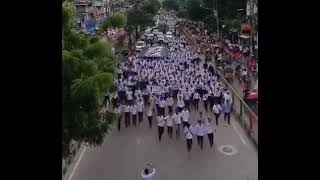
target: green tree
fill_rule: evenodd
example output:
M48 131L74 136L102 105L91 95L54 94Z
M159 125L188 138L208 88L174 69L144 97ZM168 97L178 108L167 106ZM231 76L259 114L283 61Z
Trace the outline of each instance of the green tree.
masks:
M163 1L162 2L162 7L167 10L170 11L170 10L174 10L178 11L179 9L179 4L177 3L180 3L176 0L165 0Z
M74 7L68 1L62 2L62 31L63 35L62 40L63 44L62 53L62 82L63 86L62 109L62 153L65 158L70 152L70 141L87 142L91 145L100 145L103 141L104 137L110 128L111 123L116 119L115 114L110 112L105 113L101 113L100 102L106 93L111 93L114 88L113 82L113 78L115 71L115 66L116 58L111 49L113 47L108 43L101 41L99 36L90 39L79 33L74 30Z
M161 2L160 4L159 0L144 0L143 2L142 9L145 13L150 14L153 16L157 14L161 7Z
M200 4L200 0L188 0L187 3L187 5L188 17L192 20L196 21L203 20L206 11L202 8L201 8Z
M102 24L102 28L104 31L108 31L106 30L111 27L114 28L120 28L125 27L127 23L127 19L125 15L123 13L119 12L116 13L116 14L108 18L106 18Z

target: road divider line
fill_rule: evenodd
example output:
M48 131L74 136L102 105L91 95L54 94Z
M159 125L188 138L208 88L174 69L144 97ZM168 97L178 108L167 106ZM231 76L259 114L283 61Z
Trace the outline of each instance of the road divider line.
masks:
M69 180L71 180L75 172L75 171L77 168L82 158L84 153L85 153L87 147L85 146L82 151L80 157L79 157L75 166L71 174L68 179Z
M244 138L239 131L235 126L236 125L232 124L233 129L234 129L240 138L243 143L243 144L247 145L247 144Z

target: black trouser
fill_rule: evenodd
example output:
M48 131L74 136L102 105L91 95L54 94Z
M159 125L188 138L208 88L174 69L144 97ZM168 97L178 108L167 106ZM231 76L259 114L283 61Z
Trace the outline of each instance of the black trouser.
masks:
M190 100L184 100L185 105L188 110L190 110Z
M141 123L143 119L143 112L138 112L138 115L139 123Z
M224 113L224 119L225 123L227 119L229 126L230 124L230 112L228 113Z
M169 113L172 113L173 107L172 106L168 106Z
M214 146L213 145L213 140L214 138L213 133L208 133L208 140L209 138L210 147Z
M160 113L160 109L159 104L156 104L157 114L158 115L162 114Z
M198 144L199 146L200 144L200 148L203 149L203 136L197 136Z
M148 116L149 127L152 128L152 120L153 116Z
M173 127L171 126L167 126L167 132L169 137L172 138Z
M217 113L214 113L216 121L216 125L218 126L218 121L220 114L221 113L215 114Z
M209 108L211 111L212 113L213 104L214 106L214 99L211 95L209 98L210 107Z
M161 108L160 109L160 114L164 116L165 116L165 108L163 107Z
M133 125L137 126L136 125L136 123L137 115L135 114L133 115L132 113Z
M121 125L122 115L120 113L118 120L118 131L120 131Z
M206 100L203 101L204 105L205 111L208 112L208 101Z
M176 124L176 137L178 138L180 135L180 127L181 125L180 124Z
M158 126L158 130L159 140L160 142L164 131L164 127L160 126Z
M187 139L187 148L188 152L190 152L192 145L192 139Z
M125 127L128 127L130 124L130 112L125 112Z
M194 99L194 105L196 110L198 110L199 106L199 99Z

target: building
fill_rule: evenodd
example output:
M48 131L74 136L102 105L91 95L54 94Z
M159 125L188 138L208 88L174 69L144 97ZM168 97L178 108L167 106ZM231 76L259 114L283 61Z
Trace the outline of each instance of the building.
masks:
M87 24L91 24L90 26L99 26L107 16L108 10L110 10L110 0L75 0L74 3L76 10L76 22L78 26L79 29L84 29L89 30L85 27L89 25ZM91 27L89 28L92 29Z

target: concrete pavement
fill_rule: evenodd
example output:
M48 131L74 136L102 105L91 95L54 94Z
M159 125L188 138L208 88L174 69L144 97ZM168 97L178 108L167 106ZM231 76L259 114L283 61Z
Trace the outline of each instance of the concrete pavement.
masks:
M71 173L65 177L65 180L104 180L108 179L113 180L142 179L140 174L142 169L146 163L152 163L156 168L156 174L153 180L174 180L178 179L191 180L197 179L202 180L220 179L233 180L246 180L247 178L257 180L258 168L258 163L257 150L248 138L238 122L232 117L232 125L224 127L223 118L221 115L220 122L215 137L215 143L214 148L210 149L207 135L204 139L204 149L201 151L196 141L196 137L193 138L193 145L189 156L186 147L186 142L184 134L177 140L174 134L173 140L169 138L165 130L162 141L159 143L157 135L157 130L155 126L150 130L145 117L143 123L136 127L132 126L128 128L122 128L119 133L116 128L108 135L101 147L88 147L83 154L77 163L78 167L72 167L67 171L74 171L72 177L70 177ZM223 154L217 149L223 145L231 145L239 152L235 155L229 156ZM196 124L195 120L198 116L198 112L191 110L191 124ZM212 113L203 113L208 117L214 118ZM204 112L202 103L199 104L200 110Z

